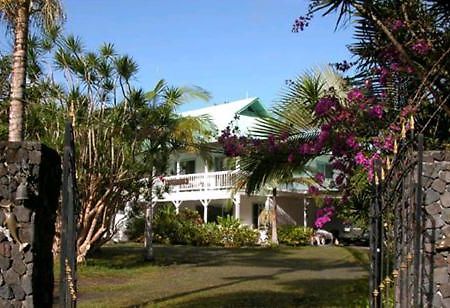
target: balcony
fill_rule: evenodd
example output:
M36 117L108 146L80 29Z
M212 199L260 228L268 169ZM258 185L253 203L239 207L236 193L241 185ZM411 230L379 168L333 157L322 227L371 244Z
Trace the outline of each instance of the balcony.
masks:
M170 189L167 191L170 193L183 192L189 192L200 191L213 190L217 191L224 190L229 190L233 187L236 170L229 170L228 171L224 171L201 173L167 176L163 178L163 184Z

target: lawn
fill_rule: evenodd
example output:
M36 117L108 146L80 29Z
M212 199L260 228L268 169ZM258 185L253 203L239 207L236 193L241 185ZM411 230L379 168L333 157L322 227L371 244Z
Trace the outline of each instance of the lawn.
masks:
M134 244L103 247L102 251L91 257L84 266L79 267L79 307L362 307L367 293L367 254L362 249L339 247L314 247L265 249L259 248L237 249L210 248L183 246L155 246L156 263L150 264L142 262L142 248Z

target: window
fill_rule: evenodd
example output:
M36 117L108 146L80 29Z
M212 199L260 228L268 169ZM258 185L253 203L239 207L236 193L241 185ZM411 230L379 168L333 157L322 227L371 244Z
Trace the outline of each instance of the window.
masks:
M189 161L184 161L180 162L181 174L191 174L195 173L196 168L195 164L195 160L187 160Z
M224 165L224 158L222 157L214 157L214 165L215 171L223 171L225 170Z
M333 170L331 166L328 162L319 162L321 161L317 162L317 167L318 171L323 173L324 174L326 179L332 179L333 177Z
M253 203L252 206L252 223L255 228L259 227L258 226L258 218L260 214L264 209L264 204L260 203Z

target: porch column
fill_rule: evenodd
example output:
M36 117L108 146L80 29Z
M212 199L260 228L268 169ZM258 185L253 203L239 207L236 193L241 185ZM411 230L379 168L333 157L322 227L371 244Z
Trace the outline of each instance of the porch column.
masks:
M176 211L177 215L179 213L179 209L182 202L183 201L177 200L173 200L172 203L174 204Z
M308 199L305 198L303 202L303 225L306 229L307 225L307 208L309 204L309 203Z
M180 162L178 158L177 157L176 166L176 175L180 175L180 169L181 171Z
M238 194L234 196L232 201L233 201L235 212L235 219L240 219L240 195Z
M204 208L203 219L205 224L207 223L208 213L208 207L210 200L206 199L201 199L200 201Z
M207 161L204 161L205 165L204 166L204 189L207 190L208 188L208 168Z

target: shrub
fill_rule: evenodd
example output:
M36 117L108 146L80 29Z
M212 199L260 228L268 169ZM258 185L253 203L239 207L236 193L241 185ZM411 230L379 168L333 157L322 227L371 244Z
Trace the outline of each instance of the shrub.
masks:
M218 227L219 233L221 240L219 244L225 247L231 247L252 246L256 245L258 238L259 234L257 230L254 230L247 226L241 225L239 220L228 215L225 217L218 217Z
M241 225L239 220L228 215L227 217L217 217L218 224L212 223L203 224L200 215L195 211L188 209L182 209L178 215L172 206L167 206L161 208L155 212L153 219L153 235L154 242L168 244L190 244L198 246L219 246L230 247L253 246L257 244L259 235L258 231L246 226ZM145 222L143 217L134 217L128 224L128 234L133 235L130 239L135 239L143 236Z
M314 231L312 228L307 227L293 226L289 225L285 225L278 228L278 238L280 243L293 246L299 246L306 245L310 243L310 237L313 235Z
M134 216L136 217L132 217L127 220L126 229L126 234L129 240L132 241L140 241L143 237L145 226L145 218L142 216Z
M209 246L213 245L214 246L219 245L221 239L217 224L213 223L209 223L205 224L196 226L196 232L194 237L192 241L192 244L198 246Z

